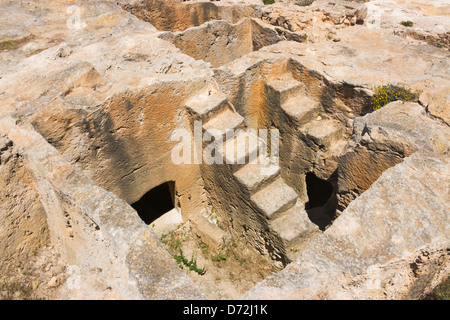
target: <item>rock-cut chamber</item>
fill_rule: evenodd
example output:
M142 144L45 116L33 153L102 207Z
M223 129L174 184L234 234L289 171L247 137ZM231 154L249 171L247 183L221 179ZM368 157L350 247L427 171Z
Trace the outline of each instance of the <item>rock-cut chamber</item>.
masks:
M175 181L168 181L150 190L146 193L137 201L131 205L137 212L139 216L146 224L150 224L162 216L170 211L175 208Z

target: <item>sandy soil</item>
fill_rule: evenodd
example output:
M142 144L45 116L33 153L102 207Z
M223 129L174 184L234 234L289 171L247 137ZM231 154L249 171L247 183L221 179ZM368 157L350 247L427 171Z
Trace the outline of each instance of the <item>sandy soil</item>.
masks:
M181 225L176 229L169 233L162 235L161 239L168 251L175 257L180 257L180 249L185 259L196 262L197 271L191 269L181 262L179 264L196 284L200 287L205 294L207 299L217 300L222 299L238 299L249 289L269 275L282 269L269 258L244 245L242 240L234 238L229 243L223 245L219 252L215 252L204 243L201 240L197 235L193 233L188 222ZM204 269L204 273L200 272Z

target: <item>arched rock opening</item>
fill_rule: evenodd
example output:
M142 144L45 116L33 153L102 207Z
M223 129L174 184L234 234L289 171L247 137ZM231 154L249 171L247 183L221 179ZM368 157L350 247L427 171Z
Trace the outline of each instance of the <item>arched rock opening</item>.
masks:
M150 224L157 219L171 210L175 208L175 181L168 181L150 190L146 193L136 202L131 205L137 212L140 217L146 224Z
M313 173L311 172L306 174L306 183L308 198L308 202L305 203L305 208L308 214L309 219L323 231L330 225L335 217L336 211L336 195L335 188L331 182L319 178Z
M325 205L333 194L333 187L331 183L327 181L321 179L317 177L314 173L311 172L306 174L306 180L307 192L309 201L305 205L305 209L311 209L316 207L320 207Z

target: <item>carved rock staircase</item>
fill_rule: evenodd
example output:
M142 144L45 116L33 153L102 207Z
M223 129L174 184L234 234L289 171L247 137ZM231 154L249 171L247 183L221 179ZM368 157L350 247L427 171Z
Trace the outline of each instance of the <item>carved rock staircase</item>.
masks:
M304 203L299 200L296 191L285 182L281 176L279 166L272 163L270 158L264 154L259 154L262 146L262 142L244 145L246 138L255 139L254 135L245 125L243 117L237 113L225 94L215 89L211 89L194 96L188 100L185 106L193 119L202 121L203 132L213 136L221 136L223 140L219 147L220 156L223 157L223 162L231 165L233 177L249 194L249 202L262 217L267 220L267 224L272 232L276 234L281 239L286 256L302 241L309 236L318 232L318 228L310 221L304 208ZM295 79L289 74L267 82L267 85L277 97L282 111L301 130L306 130L306 134L318 144L330 149L336 141L335 137L339 137L340 126L335 124L333 120L325 119L321 120L321 105L313 99L305 84ZM216 231L215 241L221 243L224 235L223 231ZM257 161L248 161L255 158ZM211 231L211 226L206 227Z

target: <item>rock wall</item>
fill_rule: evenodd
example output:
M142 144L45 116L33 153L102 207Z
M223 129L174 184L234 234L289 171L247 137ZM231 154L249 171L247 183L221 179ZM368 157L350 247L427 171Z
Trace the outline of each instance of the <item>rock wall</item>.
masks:
M222 3L201 2L194 2L184 3L180 1L169 1L151 0L149 1L133 1L130 3L123 3L122 8L134 14L139 18L152 24L159 30L170 31L182 31L195 26L199 26L206 22L214 20L226 20L232 23L236 23L244 17L257 17L261 14L256 6L243 4L229 3L222 5Z
M419 150L444 155L448 154L448 128L444 125L440 125L428 117L422 106L416 103L408 103L396 102L384 107L382 112L376 112L361 118L356 118L354 122L352 142L348 145L348 151L339 159L338 172L338 193L339 209L343 210L353 199L370 187L385 170L399 163L406 157Z
M175 129L190 129L185 115L180 109L189 93L204 83L201 81L187 86L185 82L162 82L147 88L117 94L103 103L102 107L87 111L70 109L61 106L42 109L39 113L33 116L32 124L45 138L69 159L87 172L94 181L107 190L113 192L129 203L137 202L146 192L167 181L175 181L178 201L180 206L186 214L191 211L202 202L202 182L198 168L194 164L175 165L172 160L172 150L178 141L172 141L171 136Z
M245 238L246 244L288 265L285 270L264 280L243 297L259 299L420 299L448 274L448 69L447 49L411 37L382 22L377 30L369 20L382 4L374 0L371 7L345 1L316 1L309 6L264 6L216 2L106 1L83 2L43 1L18 5L12 1L2 3L0 42L0 95L3 103L0 112L0 166L1 184L0 267L3 273L34 254L49 250L64 263L64 275L47 283L58 289L58 297L89 299L195 299L205 297L176 264L152 230L129 205L152 188L166 181L175 181L177 197L184 222L191 222L196 232L218 247L222 239L236 233ZM244 189L231 166L196 164L174 165L170 155L177 142L170 139L176 128L192 132L193 115L186 102L212 92L230 103L227 114L247 129L280 129L280 171L273 175L281 191L257 197L266 204L281 206L275 218L255 204L255 190ZM372 113L369 99L377 85L392 81L422 92L418 103L394 103ZM323 181L333 191L328 201L319 208L309 208L308 176ZM223 227L205 228L200 218L213 206ZM217 125L225 109L221 101L210 114ZM425 18L416 24L425 26L430 21Z
M2 223L0 229L0 247L1 253L0 268L2 276L12 273L19 267L23 266L29 258L41 249L41 248L49 243L49 233L45 211L41 203L40 195L38 192L36 184L32 177L32 170L26 163L23 153L13 142L9 137L2 135L0 138L0 170L2 185L0 196L0 212ZM2 282L6 279L1 278Z
M66 299L169 299L198 298L203 296L179 268L171 256L165 250L154 232L140 220L135 211L121 199L99 187L68 162L38 134L29 127L16 126L16 121L11 118L3 118L0 125L1 134L8 136L19 148L26 149L26 162L32 171L33 180L47 223L43 225L50 231L50 239L66 263L69 271L68 277L60 291L60 297Z
M278 274L269 277L245 294L243 298L252 299L421 299L448 275L449 268L448 213L448 190L449 186L448 171L448 157L440 155L448 153L448 140L439 135L448 135L448 127L435 123L432 131L436 135L418 135L414 137L427 143L428 150L414 152L398 164L383 172L371 186L351 203L325 232L315 240L298 256L296 260ZM423 108L416 104L406 105L397 102L361 119L370 123L371 118L387 117L397 113L407 117L413 121L421 119L425 116ZM410 132L420 132L421 128L411 128L409 122L394 122L397 129L397 139L414 139ZM394 134L383 136L394 138ZM359 126L355 125L355 133Z

